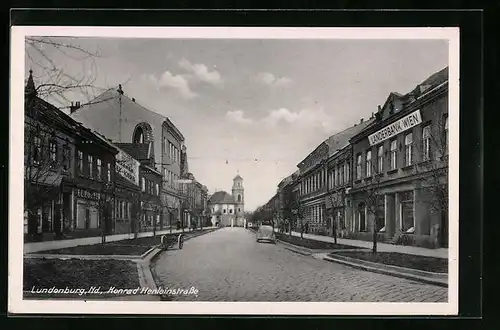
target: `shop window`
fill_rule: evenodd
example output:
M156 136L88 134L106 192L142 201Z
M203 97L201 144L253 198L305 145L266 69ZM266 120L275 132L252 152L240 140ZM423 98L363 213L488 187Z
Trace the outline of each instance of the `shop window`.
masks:
M378 147L377 156L377 169L378 173L383 173L383 145L381 145Z
M372 174L372 163L371 154L371 150L368 150L366 153L366 177L370 177Z
M408 233L414 233L414 213L413 208L414 204L413 195L413 191L409 191L407 192L401 193L400 197L401 201L401 206L400 204L401 212L401 228L403 232Z
M397 140L392 140L394 141L391 141L390 153L391 157L391 170L393 170L397 168Z
M413 137L412 133L410 133L405 136L405 166L407 166L411 165L413 161L412 157L413 151Z

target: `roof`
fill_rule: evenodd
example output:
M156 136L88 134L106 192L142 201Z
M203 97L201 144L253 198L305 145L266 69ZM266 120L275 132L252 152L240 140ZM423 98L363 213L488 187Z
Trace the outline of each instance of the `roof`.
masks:
M235 202L232 196L226 192L224 191L217 191L219 192L215 192L210 198L208 202L208 203L215 204L231 204L235 203Z
M115 145L131 156L137 160L146 160L150 159L150 143L114 143Z
M344 148L349 145L349 140L354 136L360 132L372 123L374 122L374 118L369 118L371 119L366 120L361 123L355 125L331 136L325 141L329 147L329 157L333 155L338 151Z
M116 173L115 182L117 184L124 187L134 190L139 190L139 186L136 185L126 179L118 173Z
M239 174L237 175L236 175L234 179L233 178L233 182L235 180L243 180L243 179Z
M184 137L177 127L172 122L169 118L145 107L136 102L135 99L132 99L122 92L121 93L115 88L110 88L99 95L87 104L82 105L71 113L71 117L83 121L83 118L78 114L84 111L92 111L91 109L100 105L107 107L122 107L122 109L127 109L132 112L144 111L145 110L171 128L179 137L181 141L184 141ZM117 103L119 99L121 103Z

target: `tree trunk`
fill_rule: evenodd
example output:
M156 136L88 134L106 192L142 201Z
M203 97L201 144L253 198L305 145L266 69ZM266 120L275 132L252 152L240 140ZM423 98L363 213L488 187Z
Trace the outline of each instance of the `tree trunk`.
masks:
M377 237L378 239L377 230L377 224L376 217L373 222L373 242L372 253L377 253Z

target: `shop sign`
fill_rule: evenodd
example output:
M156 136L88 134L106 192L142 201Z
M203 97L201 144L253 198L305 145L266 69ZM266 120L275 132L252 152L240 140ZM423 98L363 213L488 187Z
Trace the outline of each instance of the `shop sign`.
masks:
M99 193L97 192L80 189L77 189L77 197L82 198L94 200L99 200Z
M116 156L116 172L129 181L134 184L138 186L139 184L139 172L140 162L138 161L128 154L121 150L119 152Z
M372 134L368 137L370 145L372 146L382 142L395 136L402 132L408 130L422 122L420 111L421 110L417 110L412 113L387 126Z

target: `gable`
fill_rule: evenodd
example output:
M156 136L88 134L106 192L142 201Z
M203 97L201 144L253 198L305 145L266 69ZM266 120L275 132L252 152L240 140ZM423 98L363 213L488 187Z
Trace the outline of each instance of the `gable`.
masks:
M391 92L386 100L384 104L378 111L378 116L383 120L384 120L397 113L402 110L404 101L404 99L403 95L399 94L400 93Z

